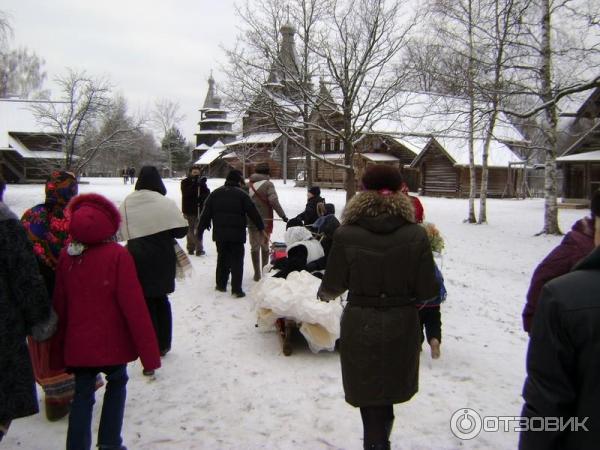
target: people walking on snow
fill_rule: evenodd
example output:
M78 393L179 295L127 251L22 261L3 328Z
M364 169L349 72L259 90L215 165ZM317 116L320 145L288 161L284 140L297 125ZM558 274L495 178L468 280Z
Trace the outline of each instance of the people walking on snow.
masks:
M257 230L263 234L263 239L268 242L268 236L264 231L264 223L256 207L247 193L242 190L243 178L241 172L232 169L227 176L224 186L215 189L206 200L200 217L198 234L210 229L212 221L212 236L217 248L216 284L215 290L226 293L229 276L231 273L231 289L232 295L239 298L245 296L242 286L244 257L244 245L246 241L246 235L247 217L253 222Z
M67 450L89 450L92 444L91 427L96 378L99 373L105 373L107 382L98 433L97 446L101 449L125 450L121 435L126 397L127 363L140 357L144 370L153 371L161 365L156 339L132 258L126 249L117 243L114 237L119 228L120 214L110 201L98 194L83 194L73 199L69 206L71 216L70 229L72 240L66 249L62 251L58 262L53 304L58 317L58 330L53 342L52 365L57 368L67 369L75 375L75 394L71 408L66 444Z
M26 342L26 336L32 332L33 326L47 321L50 315L50 300L30 242L23 227L17 218L3 201L5 183L0 175L0 361L0 442L4 436L13 420L35 414L39 411L36 389L32 365Z
M206 177L200 177L200 166L192 166L189 176L181 181L182 205L182 211L189 225L186 241L187 252L191 255L196 255L200 256L205 254L203 246L203 236L198 233L198 220L204 204L204 202L210 193L210 189L206 185L207 180Z
M600 366L598 362L598 350L600 346L600 240L600 217L595 215L595 249L568 273L549 281L543 286L530 329L530 338L527 356L527 377L523 390L524 405L521 415L535 420L535 424L550 423L543 430L535 429L533 420L529 429L520 433L519 450L553 449L597 449L600 436L600 424L598 380L600 376Z
M248 231L251 249L251 256L254 272L254 281L260 280L263 267L269 263L269 243L270 237L273 231L274 219L273 211L275 211L284 222L288 221L284 211L279 202L275 188L269 177L270 175L270 169L268 163L261 163L256 166L255 172L250 176L248 186L249 190L249 194L263 220L265 228L264 232L259 230L252 221L248 225ZM265 231L269 236L267 241L264 235Z
M568 273L574 266L594 249L594 233L599 231L596 225L595 218L600 217L600 190L597 190L592 197L590 217L585 217L575 222L558 246L554 248L534 270L527 295L527 300L522 314L524 331L530 332L533 319L540 294L545 283L557 277Z
M68 244L69 236L69 217L66 211L66 207L69 202L78 192L78 184L74 174L64 171L53 171L48 178L45 185L45 201L25 211L21 219L33 248L49 297L53 295L58 260L61 250ZM73 376L65 371L51 369L49 364L50 350L50 342L38 342L29 338L29 349L36 379L44 391L45 412L47 419L53 421L61 418L68 414L75 387Z
M127 240L127 248L133 257L148 309L155 329L161 355L165 355L171 350L172 336L172 314L168 294L175 291L176 257L174 246L176 238L182 238L187 234L188 226L183 214L172 200L165 197L167 191L156 167L146 165L141 169L134 191L125 198L120 206L122 220L118 236L123 240ZM145 375L153 375L148 370Z
M300 219L305 226L311 225L324 213L325 201L321 196L321 191L318 186L314 186L309 188L307 192L307 203L303 212L296 216L297 219ZM323 212L319 213L320 208Z
M136 171L135 167L131 167L127 169L127 173L130 181L130 184L134 184L135 180Z
M389 440L394 419L393 404L409 401L418 389L419 346L421 337L418 313L414 303L435 297L440 292L435 277L433 256L425 229L415 223L414 210L411 201L400 192L402 177L397 168L381 165L374 165L366 169L362 179L363 190L348 202L343 214L342 224L335 233L324 277L317 296L324 300L331 300L348 291L347 304L341 320L340 349L343 383L346 401L351 405L360 408L364 431L364 449L390 449Z
M129 168L125 168L121 170L121 175L123 179L124 184L127 184L129 179L129 175L128 174Z

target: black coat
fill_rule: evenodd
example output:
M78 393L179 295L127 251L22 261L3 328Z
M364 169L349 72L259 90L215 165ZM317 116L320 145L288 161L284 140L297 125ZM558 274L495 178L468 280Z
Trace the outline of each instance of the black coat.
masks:
M176 259L174 248L175 238L183 238L187 233L187 227L181 227L134 239L128 240L127 245L129 251L134 259L138 277L146 298L152 298L161 297L175 291Z
M585 424L589 432L521 432L519 449L597 449L600 445L600 393L599 387L600 372L600 247L596 249L570 272L545 284L534 316L527 358L527 377L524 387L523 396L525 400L522 415L529 417L589 417Z
M220 242L246 243L246 228L247 224L246 215L253 222L260 231L264 230L264 224L260 215L248 194L245 192L234 183L226 182L225 185L213 191L206 200L200 217L199 226L199 233L210 228L212 220L213 232L213 241Z
M304 212L300 213L296 218L302 220L304 225L312 225L319 217L317 209L317 204L321 203L325 204L325 200L319 196L317 197L311 197L307 202Z
M182 203L182 211L185 216L197 216L202 209L206 199L210 193L210 189L206 186L206 179L197 176L193 177L187 177L181 181Z
M336 230L325 273L318 295L324 300L333 299L348 290L348 303L341 318L340 349L343 382L346 401L352 405L360 407L388 405L408 401L418 390L419 349L421 334L418 313L413 302L435 297L439 291L435 276L433 257L425 229L415 224L412 204L406 195L400 194L383 196L373 191L362 191L345 206L343 225Z
M37 413L38 405L35 384L31 362L25 339L31 331L32 326L46 320L50 313L50 304L43 279L40 275L31 244L22 225L1 201L0 204L0 423Z

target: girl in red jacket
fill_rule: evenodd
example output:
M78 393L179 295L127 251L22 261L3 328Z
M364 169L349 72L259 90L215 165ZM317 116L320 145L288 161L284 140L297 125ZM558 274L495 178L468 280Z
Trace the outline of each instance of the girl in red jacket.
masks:
M121 434L128 378L126 368L128 362L141 358L145 370L153 370L161 366L158 345L132 258L126 249L113 240L120 223L120 213L108 199L96 194L85 194L74 198L68 206L71 214L70 231L72 242L62 252L58 262L53 304L59 318L57 334L53 342L52 365L66 368L75 375L75 394L71 408L67 438L67 450L86 450L91 448L91 423L95 381L98 373L105 373L107 382L97 440L98 448L123 450Z

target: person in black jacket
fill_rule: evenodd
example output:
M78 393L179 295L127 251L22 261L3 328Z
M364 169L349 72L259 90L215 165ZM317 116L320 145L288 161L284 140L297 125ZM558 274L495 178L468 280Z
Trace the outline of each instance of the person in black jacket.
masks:
M577 431L568 427L561 431L560 427L545 431L521 432L519 448L523 450L538 449L597 449L600 441L600 392L597 387L600 376L600 367L598 360L600 345L600 243L600 231L595 238L596 247L589 256L576 265L572 271L545 284L533 321L527 358L527 377L523 390L524 404L522 416L537 418L536 427L546 418L563 418L565 424L571 418L577 418L580 427Z
M206 177L200 177L200 166L192 166L189 176L181 181L182 205L182 211L189 225L186 242L186 246L189 254L195 254L200 256L205 254L202 241L202 235L197 233L198 229L198 219L203 207L204 202L210 193L210 189L206 185L207 180Z
M323 214L319 214L319 208L320 204L324 211L325 204L325 200L320 196L321 192L320 188L317 186L313 186L308 190L307 195L308 200L305 209L306 210L295 217L303 222L302 223L306 226L311 225Z
M241 189L243 185L243 177L240 171L232 170L227 176L225 184L211 193L206 200L199 221L199 235L205 230L209 230L212 222L213 228L213 239L216 243L217 249L216 285L215 289L225 293L230 272L232 293L236 298L246 296L242 289L244 246L246 239L246 215L253 222L259 231L264 231L264 224L260 215L248 194ZM267 234L264 239L268 239Z

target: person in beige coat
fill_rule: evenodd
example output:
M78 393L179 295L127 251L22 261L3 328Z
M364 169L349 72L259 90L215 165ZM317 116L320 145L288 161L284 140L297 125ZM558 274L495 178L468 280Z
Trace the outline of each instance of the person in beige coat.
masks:
M274 217L273 212L274 210L285 223L288 220L279 202L277 194L274 186L270 179L270 169L268 163L261 163L256 166L255 173L250 176L248 186L249 190L249 194L259 213L265 225L265 232L270 236L273 230L273 225ZM265 235L263 231L258 230L251 221L248 225L249 239L251 247L251 255L254 272L254 282L261 279L262 268L269 262L269 239L265 239Z

